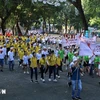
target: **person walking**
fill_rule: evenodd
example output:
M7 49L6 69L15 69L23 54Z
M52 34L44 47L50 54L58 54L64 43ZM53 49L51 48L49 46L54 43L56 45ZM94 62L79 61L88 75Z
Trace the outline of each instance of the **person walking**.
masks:
M50 57L50 61L49 64L50 62L49 71L49 81L51 81L51 75L53 72L54 76L54 80L52 81L57 82L56 77L56 66L57 62L56 61L56 57L54 53L54 51L51 51Z
M4 59L4 55L5 56L2 49L0 49L0 71L3 72Z
M44 75L45 68L46 62L45 56L46 55L42 54L42 57L39 61L40 68L41 74L41 79L44 83L45 82Z
M33 69L35 73L35 81L37 84L38 80L37 74L38 76L37 71L37 67L38 67L36 55L37 54L33 53L33 57L29 60L31 61L30 70L31 82L33 82Z
M79 61L77 58L75 61L74 59L74 64L71 68L72 72L72 78L71 76L72 84L72 99L74 100L81 99L80 95L82 88L82 84L81 79L80 75L81 77L80 72L83 71L81 67L80 69L79 62Z
M25 75L25 73L29 74L28 67L29 61L28 63L29 56L28 58L27 52L24 52L23 61L23 70Z
M13 46L12 48L11 46L10 51L8 51L8 56L9 66L9 70L12 71L14 70L14 57Z

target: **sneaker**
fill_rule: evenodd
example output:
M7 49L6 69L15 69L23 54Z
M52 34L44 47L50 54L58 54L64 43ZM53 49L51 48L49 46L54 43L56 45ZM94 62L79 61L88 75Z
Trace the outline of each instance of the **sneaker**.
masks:
M58 79L60 79L60 76L58 76Z
M70 82L68 82L68 87L71 87L72 83Z
M24 75L26 73L24 70Z
M78 100L74 97L72 97L73 100Z
M58 77L58 75L55 76Z
M35 80L35 83L38 83L38 80Z
M32 82L33 82L32 78L31 81Z
M0 71L3 72L3 70Z
M41 78L40 80L42 81L44 79Z
M57 80L55 79L52 81L57 82Z
M45 82L45 79L42 79L43 82Z
M48 78L49 82L51 81L50 77L49 80Z
M100 85L100 82L99 83Z
M28 74L29 74L28 70L27 73Z
M76 99L81 100L81 98L80 97L76 97Z

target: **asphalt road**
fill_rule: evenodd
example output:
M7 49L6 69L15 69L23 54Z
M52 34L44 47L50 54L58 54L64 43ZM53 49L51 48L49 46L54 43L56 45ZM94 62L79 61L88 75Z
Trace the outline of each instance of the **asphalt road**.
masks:
M4 95L0 94L0 100L71 100L71 87L70 89L67 85L67 78L66 71L60 73L61 77L61 78L60 80L59 78L57 83L52 82L54 81L48 82L48 73L45 77L46 81L47 82L43 83L40 81L40 77L38 77L39 83L31 83L30 80L30 76L25 74L23 74L22 69L18 67L17 63L17 59L16 61L15 70L12 72L11 73L8 69L8 66L5 66L4 71L5 72L0 72L0 89L6 89L6 92L8 92ZM100 100L100 84L99 86L98 82L100 79L96 76L93 78L92 78L86 74L82 77L82 79L83 89L81 94L82 100Z

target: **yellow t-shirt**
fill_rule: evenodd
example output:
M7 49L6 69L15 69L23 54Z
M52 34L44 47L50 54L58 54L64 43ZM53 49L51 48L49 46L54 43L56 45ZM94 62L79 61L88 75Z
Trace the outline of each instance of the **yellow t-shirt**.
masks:
M35 51L37 54L39 52L40 46L36 46Z
M30 67L35 68L37 67L37 58L36 57L32 57L31 59L31 63Z
M61 61L62 61L60 57L57 57L56 61L58 66L61 66Z
M56 56L55 55L51 55L50 58L50 66L55 66L56 64Z
M40 66L41 65L45 65L46 63L46 59L41 58L39 61Z
M48 56L47 55L46 60L47 65L50 65L50 56Z
M19 58L22 59L23 59L24 53L23 51L19 51L18 54Z

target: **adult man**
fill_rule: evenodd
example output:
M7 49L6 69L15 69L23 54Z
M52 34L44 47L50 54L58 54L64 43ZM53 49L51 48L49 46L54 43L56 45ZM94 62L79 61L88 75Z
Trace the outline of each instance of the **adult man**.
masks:
M6 65L7 63L7 50L6 45L5 43L3 48L2 48L4 55L4 61Z
M59 45L59 49L58 54L59 54L62 61L63 63L64 57L64 50L62 49L62 45ZM63 71L62 68L62 63L60 69L62 71Z
M44 56L45 54L45 58L47 56L48 52L47 48L44 46L42 52L41 52Z
M12 71L14 70L14 56L13 47L11 47L9 53L8 51L8 56L9 66L9 70Z
M3 64L4 58L4 54L2 49L0 49L0 71L3 72Z
M94 63L95 55L92 55L89 59L90 70L89 71L89 75L92 76L93 79L93 77L94 65Z
M82 99L80 97L80 93L82 89L82 83L80 77L80 72L82 71L82 67L81 69L79 65L79 60L77 59L75 60L74 58L74 64L71 68L72 72L72 78L71 76L72 84L72 98L73 100Z

